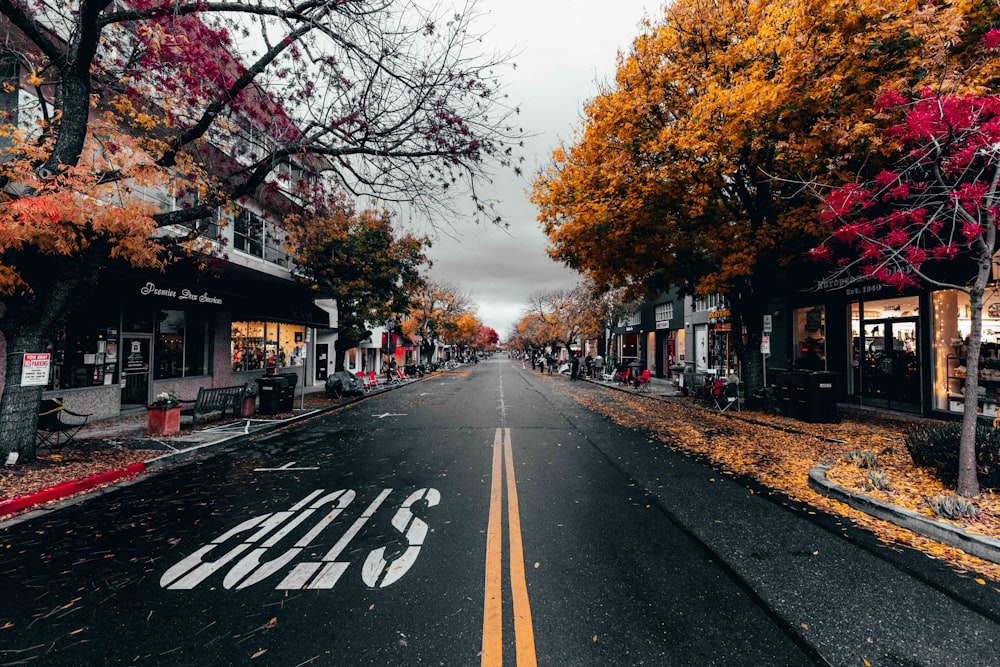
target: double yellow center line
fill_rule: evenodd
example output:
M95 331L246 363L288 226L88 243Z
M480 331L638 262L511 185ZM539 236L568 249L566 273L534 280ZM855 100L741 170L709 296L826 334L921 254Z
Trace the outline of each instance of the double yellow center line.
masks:
M497 428L494 440L490 507L487 536L483 639L481 667L498 667L502 665L502 497L503 459L506 467L507 491L507 507L509 534L509 566L514 618L516 661L517 667L535 667L536 661L530 605L528 599L511 441L509 428Z

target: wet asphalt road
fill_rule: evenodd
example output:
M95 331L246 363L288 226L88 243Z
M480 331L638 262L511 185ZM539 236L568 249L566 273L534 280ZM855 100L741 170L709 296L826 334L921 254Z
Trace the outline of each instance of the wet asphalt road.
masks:
M997 593L913 553L887 551L831 520L786 506L587 411L564 396L565 378L543 378L504 358L428 379L195 464L183 465L37 519L0 530L0 664L89 665L527 665L657 665L916 665L997 665ZM602 391L580 384L576 391Z

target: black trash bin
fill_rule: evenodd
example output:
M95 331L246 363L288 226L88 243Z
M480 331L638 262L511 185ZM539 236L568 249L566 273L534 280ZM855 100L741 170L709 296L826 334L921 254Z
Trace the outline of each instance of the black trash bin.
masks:
M834 423L840 420L836 405L836 374L831 372L817 371L808 374L805 388L803 410L799 416L801 420L813 423Z
M287 388L287 378L277 375L273 375L255 379L258 386L259 403L258 412L265 415L274 415L282 412L282 394Z
M286 384L282 392L281 409L282 412L291 412L294 408L295 390L298 378L298 373L280 373L275 376L285 378Z
M804 371L791 370L778 373L774 382L779 388L778 394L782 416L801 419L805 409L805 398L808 373Z

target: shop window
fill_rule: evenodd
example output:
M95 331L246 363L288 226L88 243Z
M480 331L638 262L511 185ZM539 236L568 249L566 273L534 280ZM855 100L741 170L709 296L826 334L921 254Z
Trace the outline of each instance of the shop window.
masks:
M155 379L168 379L203 375L207 372L210 347L207 323L203 317L180 310L158 310L157 326L154 351Z
M932 294L932 318L931 327L933 343L932 360L933 405L935 409L956 412L963 411L964 388L969 380L966 373L968 339L971 333L971 313L969 295L955 290L942 290ZM988 294L983 308L981 333L982 339L979 363L979 375L977 379L978 411L991 417L997 417L1000 404L1000 295Z
M806 307L793 310L793 343L795 351L795 367L807 370L826 370L826 358L825 311L823 306Z
M232 326L231 349L233 371L245 371L303 365L307 351L306 328L302 326L269 322L234 322Z
M119 313L108 310L102 311L98 308L81 311L51 343L52 369L48 389L67 389L116 384L117 380L117 358L119 334Z

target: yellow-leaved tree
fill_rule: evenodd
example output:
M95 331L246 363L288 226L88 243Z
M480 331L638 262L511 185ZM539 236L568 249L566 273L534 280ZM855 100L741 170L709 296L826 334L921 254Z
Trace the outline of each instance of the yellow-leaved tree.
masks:
M997 60L971 68L977 42L998 18L997 4L965 1L937 5L916 0L861 0L850 3L808 0L774 3L761 0L679 0L666 6L661 20L647 24L628 55L620 57L614 84L591 101L572 145L555 149L551 165L536 176L533 194L552 257L592 277L598 284L618 286L639 282L656 291L671 285L698 294L722 293L731 304L736 343L749 388L762 385L761 357L756 351L768 301L785 292L794 263L822 237L814 201L801 182L836 183L879 168L890 151L870 110L881 86L890 83L907 87L946 85L973 88L996 82Z

